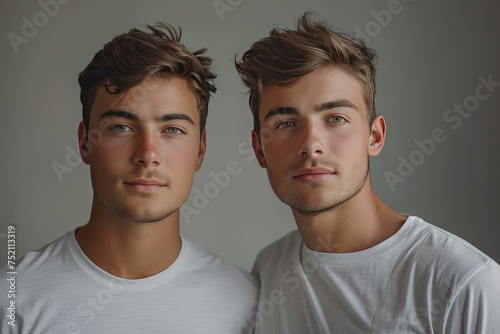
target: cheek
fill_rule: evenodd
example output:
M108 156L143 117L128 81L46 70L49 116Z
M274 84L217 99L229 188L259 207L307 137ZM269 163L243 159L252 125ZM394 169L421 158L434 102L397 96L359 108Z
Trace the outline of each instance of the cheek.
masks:
M337 157L340 157L351 160L358 160L362 157L368 154L368 137L364 137L359 135L359 133L347 132L343 133L337 133L334 137L330 139L330 149L335 153Z
M118 149L116 147L105 142L103 142L98 145L92 145L91 143L90 150L90 155L91 163L97 165L109 165L118 164L121 159L118 159L126 155L125 148L121 147L122 148Z
M191 172L194 170L198 157L200 147L199 145L199 141L191 141L187 142L171 143L164 146L163 153L164 159L170 167Z
M286 143L280 142L280 143L274 141L273 145L268 145L263 148L264 156L266 160L266 171L270 182L274 189L286 176L288 171L296 162L297 158L293 152L293 147L285 142Z
M274 174L280 174L293 162L291 161L294 157L291 149L289 146L281 145L271 145L263 147L263 153L266 165L267 172L270 177Z
M281 136L271 133L266 136L261 137L262 150L266 158L277 159L274 157L283 156L288 156L292 155L292 152L295 152L296 147L294 146L297 141L297 139L293 137L289 137Z

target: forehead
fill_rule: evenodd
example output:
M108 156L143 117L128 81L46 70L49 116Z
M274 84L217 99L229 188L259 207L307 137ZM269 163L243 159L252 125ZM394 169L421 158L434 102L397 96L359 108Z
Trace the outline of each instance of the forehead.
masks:
M157 76L145 80L133 87L122 93L114 94L115 86L104 87L100 86L97 89L91 113L91 119L95 119L101 114L110 110L120 110L138 114L142 118L146 118L156 116L160 114L175 113L181 112L189 114L193 120L199 120L198 104L196 95L190 87L187 80L179 77L163 77Z
M302 110L314 109L315 105L341 99L347 100L356 106L360 111L365 110L366 112L366 107L363 96L363 90L359 81L346 71L336 66L325 66L300 78L297 82L288 87L281 87L276 84L265 86L261 94L261 101L259 111L259 117L262 119L264 113L274 108L287 107L293 107Z

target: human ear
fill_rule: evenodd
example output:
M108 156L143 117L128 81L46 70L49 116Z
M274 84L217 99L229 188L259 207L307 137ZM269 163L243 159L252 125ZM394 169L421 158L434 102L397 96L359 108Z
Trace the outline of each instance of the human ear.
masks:
M201 135L199 149L198 155L196 163L195 170L198 171L201 167L204 157L206 150L206 130L204 129Z
M89 143L87 139L87 130L83 122L84 121L80 121L78 129L78 133L79 149L82 160L85 164L89 164L90 162L90 156Z
M260 166L265 169L267 166L266 162L258 135L255 130L252 130L252 146Z
M377 115L372 124L371 129L369 140L368 153L369 156L377 156L381 151L384 145L386 133L386 123L384 117L380 115Z

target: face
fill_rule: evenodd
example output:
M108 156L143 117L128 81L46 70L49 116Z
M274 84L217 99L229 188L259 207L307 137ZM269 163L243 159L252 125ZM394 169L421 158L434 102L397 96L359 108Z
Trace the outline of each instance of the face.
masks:
M336 67L327 66L303 77L294 85L290 87L266 86L261 96L259 118L261 126L260 138L253 132L253 146L259 162L267 171L271 186L279 198L298 212L309 215L314 215L334 208L354 197L365 186L368 175L368 156L377 155L382 148L385 134L385 124L381 116L376 117L372 129L368 123L366 106L364 102L360 83L346 72Z
M200 168L205 151L205 131L200 136L199 125L199 114L196 97L184 79L154 77L132 88L123 94L109 94L105 88L99 87L92 107L87 139L85 126L81 123L79 129L80 149L83 161L89 165L94 193L93 214L98 214L116 217L133 222L152 222L159 221L177 212L187 198L191 189L195 171Z

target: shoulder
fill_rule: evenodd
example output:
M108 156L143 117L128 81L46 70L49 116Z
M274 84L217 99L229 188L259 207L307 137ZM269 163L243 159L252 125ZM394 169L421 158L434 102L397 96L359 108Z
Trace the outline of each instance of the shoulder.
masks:
M421 219L417 233L420 237L416 243L416 250L421 250L421 254L418 262L425 265L422 272L426 274L425 284L432 286L433 296L433 306L440 306L444 313L441 325L446 327L448 332L453 333L458 332L477 333L497 333L500 328L500 321L497 315L500 304L500 266L491 258L465 240L440 228L427 223ZM465 323L463 319L468 319Z
M276 259L281 257L281 254L289 254L294 251L299 251L302 244L302 239L297 229L270 244L260 251L257 258L265 259L276 258Z
M200 277L204 277L204 281L214 284L224 285L228 287L237 287L242 288L252 293L256 291L258 286L255 277L244 270L194 242L184 238L182 238L184 256L181 260L182 262L182 272L186 274L193 275L197 272Z
M71 232L37 250L29 252L16 262L15 268L11 268L7 266L0 272L0 292L4 291L11 283L6 281L9 277L15 286L15 291L16 305L28 309L33 300L37 300L41 298L46 298L47 292L53 290L54 286L67 286L74 285L74 280L70 279L61 279L62 275L66 275L72 272L72 267L74 263L70 258L72 257L68 248L67 239ZM0 300L0 305L8 300Z
M475 282L492 280L497 279L500 274L500 267L496 262L474 246L463 239L434 225L428 223L421 218L415 217L414 223L415 227L410 237L411 241L407 246L409 251L408 254L415 262L425 266L430 275L435 276L439 276L445 280L447 285L456 287L463 287Z
M35 274L41 271L50 271L54 270L54 264L59 263L70 256L68 240L73 231L72 231L37 250L31 251L27 253L16 262L16 270L19 275L26 276L31 273Z
M50 282L52 279L60 277L61 272L67 271L64 267L69 261L71 257L68 240L72 232L68 232L67 234L48 244L37 250L31 251L27 253L22 257L16 261L15 268L17 283L20 286L26 286L26 288L35 288L46 282ZM5 266L2 273L0 271L0 278L3 284L3 277L9 272L15 271Z
M300 249L303 242L298 230L294 230L267 246L258 253L254 266L254 272L258 272L266 267L273 267L278 266L284 262L293 261L294 258L300 254Z
M412 236L413 242L418 250L424 253L432 259L437 259L442 258L445 260L453 262L459 262L466 266L470 265L474 266L478 264L483 265L489 262L495 262L481 251L471 244L463 239L443 229L429 223L418 217L414 217L414 223L415 227Z

